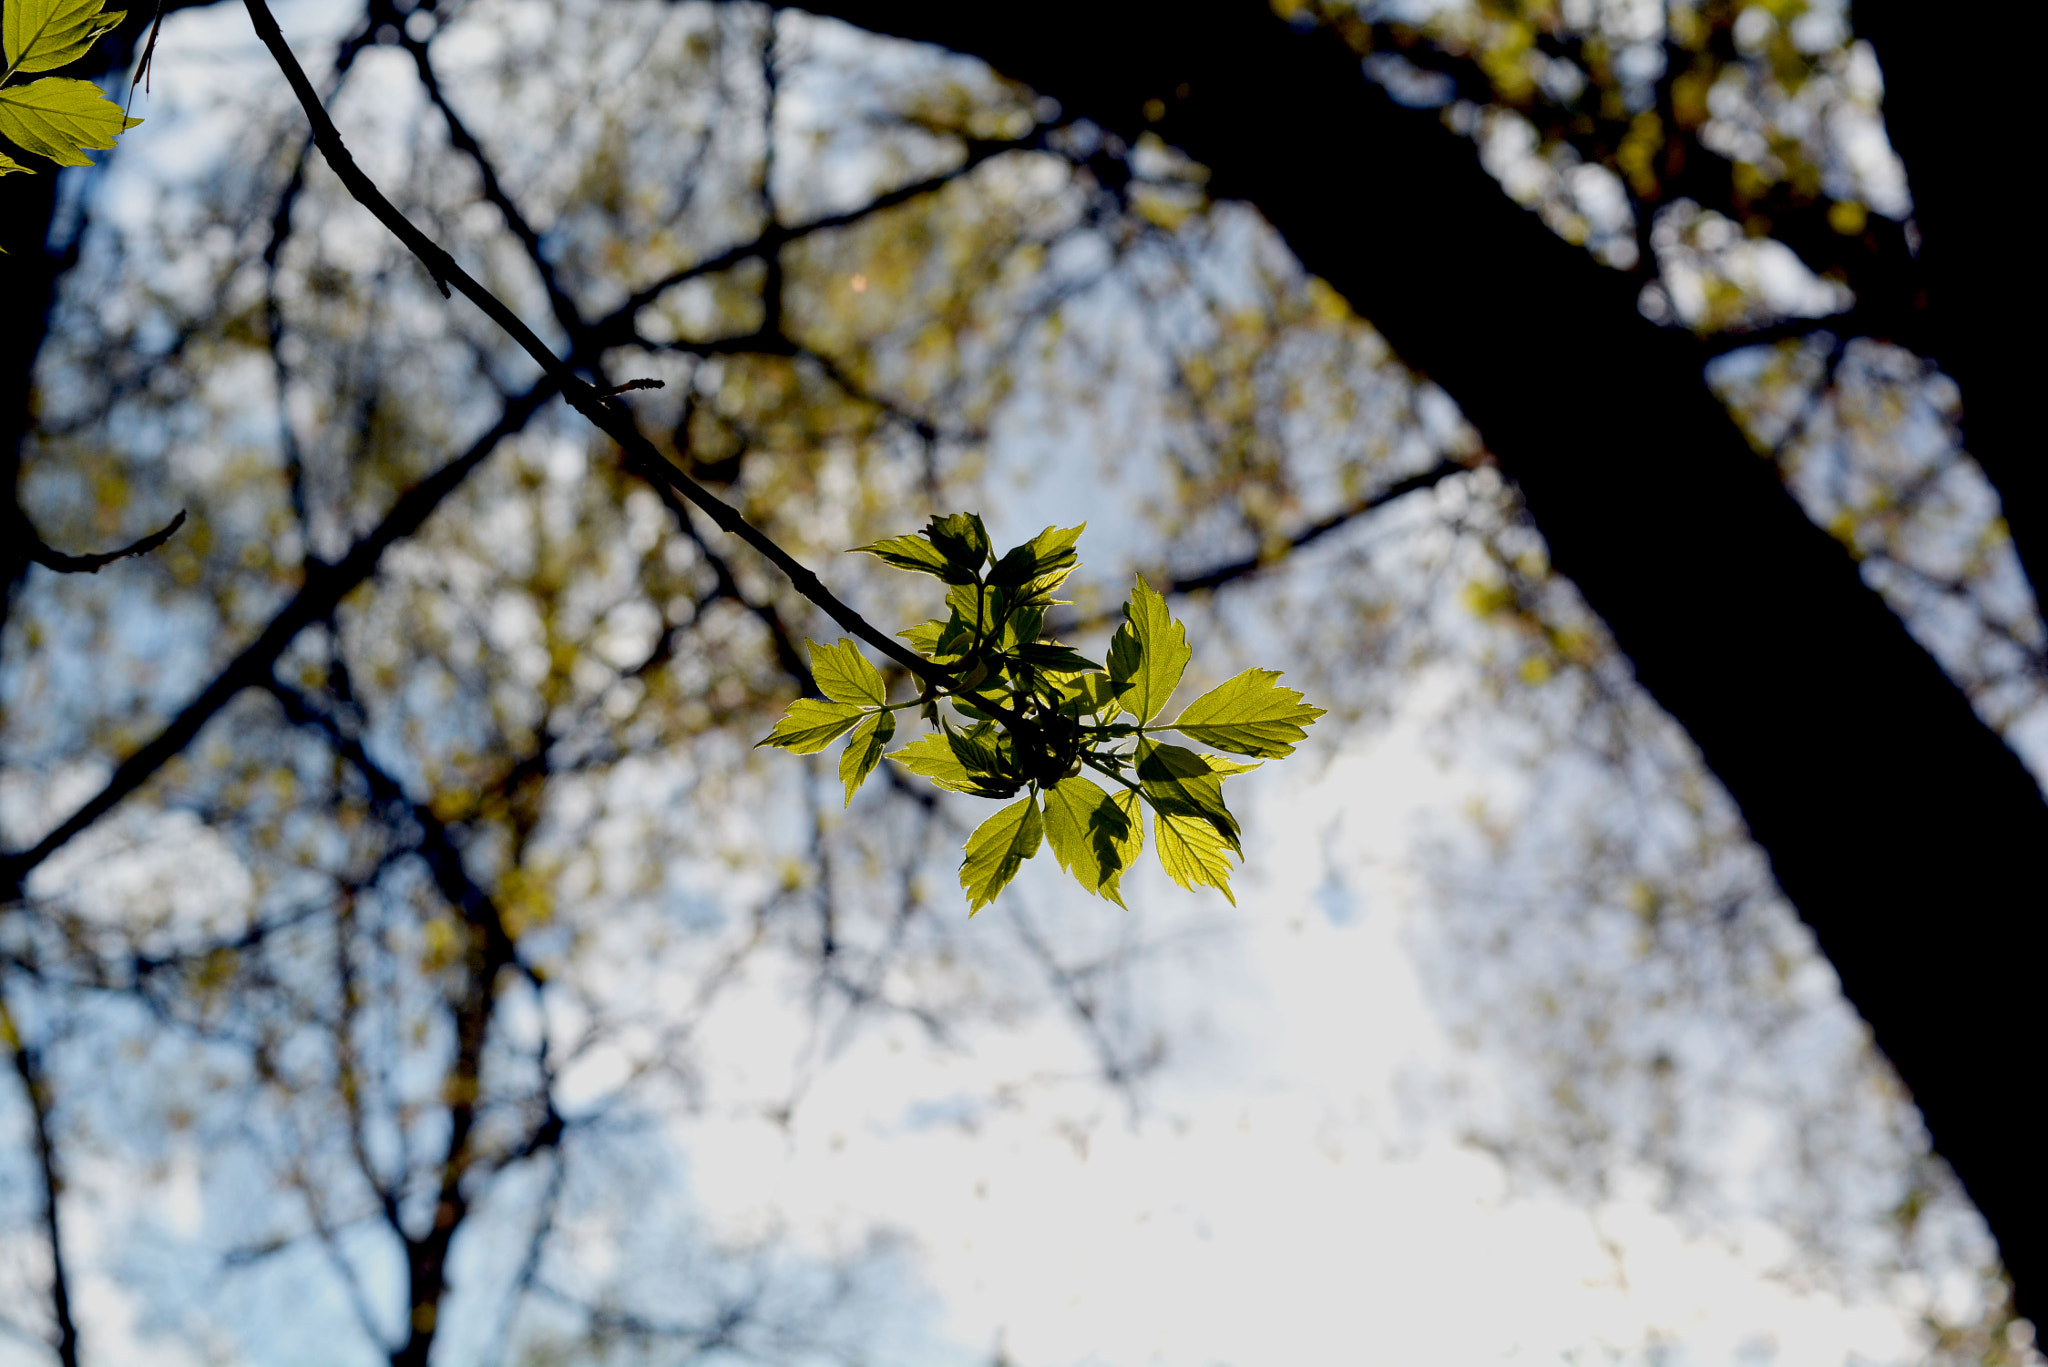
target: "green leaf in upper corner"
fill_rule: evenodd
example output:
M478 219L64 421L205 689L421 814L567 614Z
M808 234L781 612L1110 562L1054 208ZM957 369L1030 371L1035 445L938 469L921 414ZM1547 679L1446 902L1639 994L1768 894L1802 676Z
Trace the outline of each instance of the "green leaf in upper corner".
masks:
M1279 671L1249 669L1193 701L1170 726L1200 743L1258 758L1285 758L1305 736L1305 728L1325 714L1324 710L1303 703L1300 691L1278 686Z
M1198 817L1183 814L1159 812L1154 815L1154 844L1162 866L1171 878L1190 891L1200 885L1214 886L1235 906L1234 896L1229 888L1230 848L1212 824Z
M970 903L970 916L990 903L1011 880L1023 862L1036 854L1041 841L1043 825L1035 796L1027 794L985 821L968 839L959 877Z
M1137 777L1145 798L1162 817L1169 814L1195 817L1209 822L1229 849L1241 854L1238 824L1227 810L1220 789L1227 774L1216 771L1208 757L1178 746L1157 743L1141 736L1135 751Z
M859 706L881 707L886 703L885 685L880 672L861 653L851 639L842 637L836 645L824 646L814 641L807 642L814 676L821 691L834 701Z
M103 12L104 0L6 0L4 16L0 16L0 33L10 74L54 70L83 56L99 38L122 22L126 12Z
M922 534L945 555L949 562L965 571L965 578L950 582L972 582L990 556L991 544L986 529L978 514L964 513L945 516L933 516Z
M1118 686L1122 709L1143 724L1151 721L1164 707L1179 682L1191 657L1183 626L1172 618L1164 599L1141 576L1136 579L1131 599L1125 605L1126 620L1112 639L1108 655L1108 673Z
M1010 588L1020 588L1040 580L1052 580L1040 589L1047 592L1078 564L1075 546L1086 525L1065 529L1048 527L1031 541L1015 547L1004 555L987 577L990 584Z
M1026 642L1018 645L1010 652L1014 658L1037 669L1076 674L1084 674L1100 670L1100 666L1066 646L1053 642Z
M1062 715L1073 717L1098 714L1113 707L1118 694L1118 687L1105 672L1092 671L1060 680L1061 697L1056 710Z
M944 734L928 733L886 756L915 774L924 777L940 788L989 797L1003 797L1015 792L1017 784L995 780L976 770L971 770L962 762Z
M892 739L895 732L895 714L886 711L868 714L860 721L849 738L840 760L839 772L845 787L845 800L848 807L856 793L878 764L886 744Z
M1113 795L1083 777L1069 777L1044 792L1044 826L1046 838L1061 866L1069 871L1084 889L1123 905L1118 886L1121 874L1135 863L1143 845L1143 829L1136 796L1125 789Z
M83 149L111 149L117 135L143 121L128 117L92 82L51 76L22 86L0 88L0 133L23 149L65 166L91 166L91 160L83 155Z
M769 734L753 747L771 746L788 749L793 753L804 754L820 751L856 724L862 715L859 707L834 701L800 698L794 701Z

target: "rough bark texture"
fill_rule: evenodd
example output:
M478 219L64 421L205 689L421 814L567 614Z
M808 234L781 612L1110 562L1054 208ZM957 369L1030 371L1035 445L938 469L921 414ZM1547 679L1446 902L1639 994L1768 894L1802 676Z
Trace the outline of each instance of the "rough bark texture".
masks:
M1686 729L1729 792L1883 1048L1911 1089L1941 1150L1991 1224L2025 1307L2039 1306L2048 1266L2038 1154L2015 1105L2036 1074L2044 1030L2033 993L2048 809L2034 780L1861 579L1842 548L1809 522L1704 386L1693 345L1642 320L1622 282L1513 204L1433 115L1398 108L1362 78L1356 56L1328 35L1295 30L1254 3L1204 9L1060 0L1024 11L923 0L835 0L811 7L862 27L970 53L1129 138L1146 128L1145 101L1162 100L1167 112L1150 127L1212 169L1211 191L1255 204L1310 269L1338 289L1401 353L1456 397L1525 497L1556 561L1606 621L1646 687Z

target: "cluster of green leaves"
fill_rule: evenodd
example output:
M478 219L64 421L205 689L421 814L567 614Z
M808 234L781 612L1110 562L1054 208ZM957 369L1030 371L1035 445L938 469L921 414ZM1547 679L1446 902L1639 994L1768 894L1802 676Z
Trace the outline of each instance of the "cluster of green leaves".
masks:
M1224 780L1260 766L1156 740L1165 731L1256 761L1288 756L1323 710L1303 703L1301 693L1278 685L1279 672L1252 668L1196 699L1171 722L1155 723L1181 681L1192 651L1161 595L1138 576L1103 665L1040 635L1053 595L1078 563L1074 547L1084 527L1052 528L997 558L978 515L935 516L924 530L857 548L899 569L934 576L947 584L947 615L900 632L947 684L927 683L916 697L891 705L882 675L848 638L830 646L810 643L813 671L824 699L799 698L760 744L813 754L851 731L839 764L848 803L883 757L899 710L918 709L932 730L885 756L939 787L998 800L1024 793L984 822L968 839L959 878L973 912L990 903L1043 842L1085 890L1122 904L1118 882L1144 849L1143 809L1151 808L1154 848L1166 873L1187 889L1211 885L1229 897L1230 856L1242 857L1240 830L1222 798ZM1082 774L1085 768L1112 781L1109 790Z
M129 117L91 81L49 76L16 86L17 76L60 68L84 56L96 42L125 18L125 11L105 12L103 0L6 0L0 15L0 46L4 46L6 69L0 77L0 134L17 147L63 166L90 166L85 149L110 149L119 134L143 120ZM0 152L0 174L32 170Z

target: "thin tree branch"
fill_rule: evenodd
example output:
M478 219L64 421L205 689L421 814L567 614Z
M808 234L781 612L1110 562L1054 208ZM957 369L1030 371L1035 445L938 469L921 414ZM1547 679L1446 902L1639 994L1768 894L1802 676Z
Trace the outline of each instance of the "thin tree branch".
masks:
M22 1037L16 1019L4 1000L0 998L0 1042L7 1046L30 1109L43 1198L43 1225L51 1259L50 1299L54 1338L51 1344L62 1367L78 1367L78 1333L71 1313L68 1277L61 1236L59 1199L62 1188L50 1121L51 1099L38 1051Z
M146 555L168 542L185 522L187 514L182 508L167 525L128 545L110 552L74 556L54 550L38 536L33 536L27 557L34 563L60 573L96 573L106 566L127 558Z
M772 225L761 236L673 272L633 293L605 319L594 325L594 330L609 341L615 330L629 328L631 319L666 291L694 279L732 269L743 262L768 256L783 246L816 233L853 225L875 214L939 191L989 160L1009 152L1043 149L1047 134L1057 125L1040 123L1023 136L1012 139L969 139L960 165L886 192L859 206L785 227Z
M1430 488L1455 475L1471 472L1472 465L1446 459L1425 470L1406 477L1352 502L1289 537L1276 551L1254 555L1174 578L1162 591L1170 596L1211 589L1274 569L1293 552L1366 515L1415 492ZM1107 622L1117 615L1111 610L1080 618L1049 621L1047 631L1058 633L1074 632Z
M1430 468L1397 481L1367 497L1360 498L1291 536L1275 553L1261 554L1220 565L1204 571L1172 580L1169 592L1188 593L1211 588L1261 572L1286 556L1336 530L1411 493L1435 487L1446 478L1469 471L1471 466L1452 460L1442 460Z

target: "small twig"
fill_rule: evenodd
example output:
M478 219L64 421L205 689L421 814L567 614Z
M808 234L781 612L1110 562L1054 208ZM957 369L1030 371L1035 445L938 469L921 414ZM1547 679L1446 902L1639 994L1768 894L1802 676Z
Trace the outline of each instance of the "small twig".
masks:
M638 378L624 382L604 391L606 397L615 397L629 391L661 389L665 387L663 380L647 378Z
M127 558L148 554L166 543L186 521L186 511L181 509L167 525L127 546L110 552L75 556L56 551L36 536L30 541L29 560L59 573L96 573L105 566Z
M164 16L162 0L156 0L153 10L153 17L146 44L131 81L124 113L124 118L132 108L134 90L139 83L147 96L150 91L150 79L153 68L153 59Z

